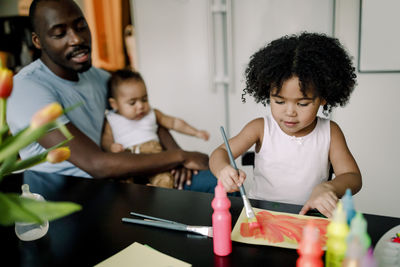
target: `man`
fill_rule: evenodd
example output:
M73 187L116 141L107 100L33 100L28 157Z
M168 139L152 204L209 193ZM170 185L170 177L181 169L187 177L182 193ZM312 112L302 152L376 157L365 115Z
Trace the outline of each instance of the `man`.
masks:
M128 176L145 176L164 171L173 169L175 174L175 187L182 189L185 183L190 186L192 171L208 169L208 156L198 152L188 152L180 149L166 129L159 129L160 141L167 151L158 154L138 155L128 153L106 153L99 148L106 104L106 83L109 77L109 73L91 66L91 41L90 30L80 9L73 0L33 0L30 9L30 16L33 28L32 40L36 48L42 51L40 58L21 70L14 78L14 89L8 103L7 119L13 135L29 124L32 114L49 103L58 102L65 108L80 102L84 103L59 119L65 124L74 137L69 143L71 154L69 161L54 165L46 163L34 167L33 170L85 177L104 178ZM37 154L65 139L59 130L53 130L37 142L20 151L21 158ZM201 172L193 177L192 190L208 191L216 185L216 179L208 172ZM194 188L198 185L205 184L206 188Z

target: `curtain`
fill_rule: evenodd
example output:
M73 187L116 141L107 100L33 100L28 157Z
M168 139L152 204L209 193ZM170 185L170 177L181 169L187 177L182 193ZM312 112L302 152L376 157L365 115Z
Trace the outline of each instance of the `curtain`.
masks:
M92 35L92 58L94 66L111 71L124 68L126 60L125 58L123 38L122 0L84 0L85 13ZM131 10L124 10L128 12Z

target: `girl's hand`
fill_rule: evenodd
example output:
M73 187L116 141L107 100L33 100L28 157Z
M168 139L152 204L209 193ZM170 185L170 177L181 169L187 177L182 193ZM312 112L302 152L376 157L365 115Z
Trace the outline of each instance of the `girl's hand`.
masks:
M238 186L242 185L244 181L246 178L246 173L241 170L235 170L232 166L228 165L227 166L223 168L220 172L218 176L218 178L221 182L227 192L234 192L239 190Z
M310 197L301 210L299 214L302 215L306 214L308 210L313 209L317 209L321 213L330 219L333 215L333 211L335 210L338 199L333 189L333 186L326 182L324 182L314 187Z

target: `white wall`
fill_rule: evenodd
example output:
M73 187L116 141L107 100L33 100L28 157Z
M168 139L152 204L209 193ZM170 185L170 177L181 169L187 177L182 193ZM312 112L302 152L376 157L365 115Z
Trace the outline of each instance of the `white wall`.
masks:
M349 146L360 167L363 177L363 188L355 197L355 207L362 212L396 217L400 217L400 174L399 170L400 134L400 113L397 107L400 96L400 73L378 73L372 74L358 73L358 84L346 108L337 108L333 114L333 118L341 127L346 137ZM359 0L336 0L336 35L354 57L354 62L357 62L358 46Z

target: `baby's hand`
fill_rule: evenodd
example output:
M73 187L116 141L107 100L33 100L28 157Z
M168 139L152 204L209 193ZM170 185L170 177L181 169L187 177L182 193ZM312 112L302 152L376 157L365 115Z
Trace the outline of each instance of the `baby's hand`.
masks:
M312 192L310 197L301 210L300 215L306 214L308 210L313 209L317 209L321 213L327 217L331 218L335 209L338 198L333 190L333 186L325 182L315 186Z
M222 169L219 174L218 177L227 192L234 192L239 190L238 186L242 185L244 181L246 178L246 174L241 170L239 170L239 172L229 165L228 165Z
M118 153L124 151L124 149L122 145L123 144L113 143L110 148L111 152L116 153Z
M208 141L209 137L209 133L208 132L203 130L198 130L200 131L197 131L196 137L200 138L206 141Z

